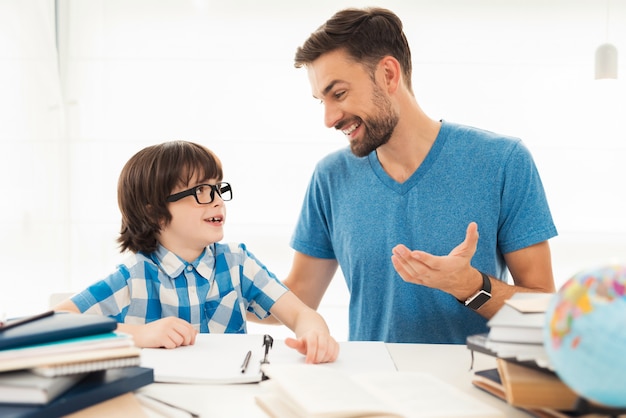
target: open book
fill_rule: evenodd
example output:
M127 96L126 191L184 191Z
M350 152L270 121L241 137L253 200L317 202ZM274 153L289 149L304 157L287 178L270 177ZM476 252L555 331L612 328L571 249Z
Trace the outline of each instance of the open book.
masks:
M302 365L271 364L264 367L264 372L271 378L262 384L266 390L255 398L258 405L271 417L277 418L306 417L314 418L321 417L359 417L363 416L459 418L464 417L487 418L505 417L504 413L429 374L414 372L404 372L390 371L357 373L351 375L324 365Z

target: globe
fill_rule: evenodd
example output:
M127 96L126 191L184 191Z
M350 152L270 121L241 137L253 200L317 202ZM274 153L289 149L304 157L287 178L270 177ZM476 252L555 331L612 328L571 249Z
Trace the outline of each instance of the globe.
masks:
M552 298L546 311L546 325L544 329L544 345L550 362L559 378L574 391L587 400L607 406L620 408L626 405L626 265L609 265L579 272L567 281Z

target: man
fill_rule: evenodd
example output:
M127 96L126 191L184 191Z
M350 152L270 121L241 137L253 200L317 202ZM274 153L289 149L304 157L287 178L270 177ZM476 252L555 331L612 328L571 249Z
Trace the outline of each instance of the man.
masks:
M436 343L465 343L465 336L487 331L486 322L514 292L554 292L554 284L548 240L557 235L538 172L531 156L520 140L469 127L429 118L418 105L411 87L411 53L399 18L389 10L377 8L340 10L306 40L295 55L295 66L306 68L314 97L323 103L325 125L343 132L351 145L320 160L312 177L291 243L295 253L291 272L283 282L310 307L317 308L339 265L350 290L350 340L380 340L390 342ZM514 284L506 283L509 271Z

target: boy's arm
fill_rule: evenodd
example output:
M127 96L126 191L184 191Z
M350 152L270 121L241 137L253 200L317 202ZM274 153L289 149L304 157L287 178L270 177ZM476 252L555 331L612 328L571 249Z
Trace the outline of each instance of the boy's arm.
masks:
M66 312L81 313L77 306L70 300L72 299L66 299L53 307L54 312L55 311Z
M174 348L179 346L190 345L194 345L197 332L187 321L176 317L168 317L146 324L139 325L119 323L116 330L132 335L136 346L144 348ZM63 311L68 312L81 313L77 306L69 298L54 307L54 311Z
M284 341L288 346L297 350L301 353L306 356L306 363L322 363L335 361L339 352L339 345L331 335L324 319L315 311L306 305L291 292L287 292L277 300L270 310L273 316L283 323L296 334L296 339L288 338Z
M174 317L167 317L145 324L126 324L122 323L118 324L117 330L132 335L135 345L144 348L175 348L179 346L194 345L197 332L190 323L180 318Z
M299 299L314 310L318 308L323 296L325 293L338 268L338 262L334 259L323 259L310 256L304 254L296 251L294 254L291 270L287 277L283 280L283 284L289 288ZM266 325L282 324L273 314L263 319L259 319L255 314L248 312L246 317L249 321Z

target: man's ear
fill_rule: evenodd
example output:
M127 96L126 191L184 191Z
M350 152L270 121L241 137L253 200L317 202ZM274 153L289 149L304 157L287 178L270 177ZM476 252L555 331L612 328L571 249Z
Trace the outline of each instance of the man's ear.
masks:
M379 63L379 67L384 77L384 82L389 94L395 93L402 80L402 74L401 67L397 59L391 56L386 56L381 59Z

